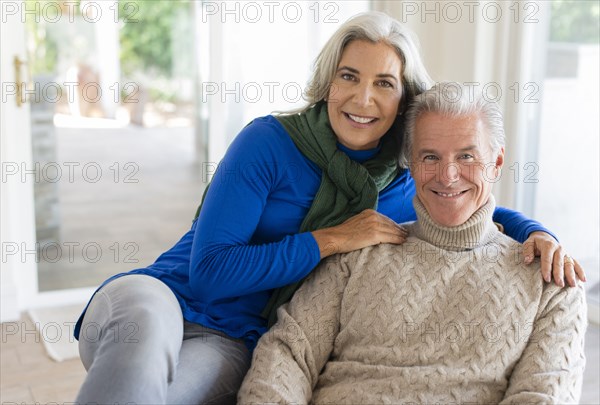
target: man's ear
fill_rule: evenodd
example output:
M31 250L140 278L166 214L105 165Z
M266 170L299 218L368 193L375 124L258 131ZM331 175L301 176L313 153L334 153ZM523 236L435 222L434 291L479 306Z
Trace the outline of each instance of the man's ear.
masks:
M504 147L501 147L496 158L496 163L495 165L497 170L501 169L504 163Z

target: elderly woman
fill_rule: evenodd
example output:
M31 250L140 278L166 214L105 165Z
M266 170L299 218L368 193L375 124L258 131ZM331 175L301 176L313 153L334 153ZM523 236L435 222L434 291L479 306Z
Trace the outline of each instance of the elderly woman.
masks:
M400 403L557 404L578 403L585 361L583 352L586 312L583 287L562 289L552 284L545 284L538 275L539 262L533 267L526 267L519 258L520 244L499 232L492 219L496 203L490 191L504 160L504 132L498 107L480 96L470 103L468 89L455 86L445 93L443 86L436 86L417 97L407 119L406 152L416 186L414 204L418 220L407 227L411 235L403 245L383 244L328 259L310 276L289 304L279 308L279 321L258 343L251 368L239 393L239 403L306 403L351 404Z
M89 372L76 400L80 403L176 403L235 402L236 393L249 366L251 352L260 336L268 329L266 317L292 294L294 288L272 291L305 278L323 257L382 243L401 244L408 234L398 223L415 219L415 212L410 203L415 190L408 171L399 169L397 158L403 111L407 103L428 87L430 82L410 34L396 21L382 13L366 13L346 22L325 46L317 60L314 74L308 88L309 106L299 114L260 117L252 122L237 136L220 165L207 192L198 217L181 240L149 266L108 279L94 295L76 327L82 361ZM575 283L575 273L581 270L568 259L563 271L563 250L541 225L507 209L496 209L495 219L503 225L508 235L519 241L530 240L527 257L539 252L544 258L543 276L550 282L551 267L557 283Z

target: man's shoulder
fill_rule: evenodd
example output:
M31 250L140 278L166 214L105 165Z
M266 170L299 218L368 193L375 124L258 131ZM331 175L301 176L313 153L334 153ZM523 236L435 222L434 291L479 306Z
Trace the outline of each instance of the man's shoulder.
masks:
M338 255L338 260L341 262L358 264L367 262L372 263L373 258L384 257L391 255L397 254L404 244L400 245L397 245L389 243L382 243L380 244L370 246L350 252Z
M522 276L529 278L533 278L538 275L541 281L541 262L537 257L532 264L525 264L524 255L524 245L496 229L491 238L483 247L483 252L489 256L498 257L504 270L515 272Z

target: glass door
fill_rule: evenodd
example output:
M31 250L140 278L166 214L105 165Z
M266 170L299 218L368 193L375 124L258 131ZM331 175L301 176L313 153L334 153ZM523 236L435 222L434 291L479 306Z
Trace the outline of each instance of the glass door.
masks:
M170 247L188 230L203 189L199 167L203 157L196 147L196 109L194 95L197 67L194 28L194 1L121 1L28 1L24 2L29 56L29 76L28 99L31 105L33 164L22 172L34 183L38 288L40 292L96 286L111 275L150 264L161 253Z

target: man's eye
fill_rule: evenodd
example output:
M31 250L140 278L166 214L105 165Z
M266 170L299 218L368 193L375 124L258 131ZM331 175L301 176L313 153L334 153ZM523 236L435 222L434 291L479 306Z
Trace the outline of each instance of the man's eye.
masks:
M474 156L470 154L465 154L461 155L460 159L465 160L470 160L474 159Z
M423 160L426 161L436 161L437 159L438 158L434 155L428 155L424 156Z

